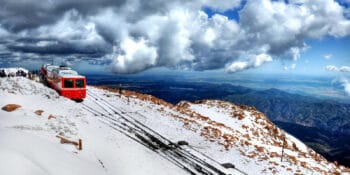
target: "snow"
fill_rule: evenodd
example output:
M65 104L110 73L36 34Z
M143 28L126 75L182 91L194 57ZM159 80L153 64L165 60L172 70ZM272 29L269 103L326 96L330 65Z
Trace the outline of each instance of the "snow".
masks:
M308 174L325 174L333 172L342 172L346 174L346 167L338 167L319 156L299 140L273 125L264 115L253 109L239 106L220 101L182 102L175 106L163 104L150 96L136 94L128 95L104 90L99 88L88 86L86 99L80 103L58 96L54 90L48 88L41 84L22 77L15 77L11 78L0 78L0 107L11 103L23 106L12 112L0 111L0 174L27 174L31 175L50 174L109 174L113 175L148 174L156 175L167 174L181 175L189 173L168 160L165 152L154 151L137 142L133 139L111 127L113 122L125 122L119 115L113 115L116 108L121 115L131 120L136 120L172 142L187 141L190 145L181 147L189 153L212 164L231 163L238 169L226 170L233 174L241 174L239 171L249 174L293 174L297 173ZM83 150L79 151L75 145L61 144L56 135L61 135L68 139L75 141L82 138L83 144ZM280 158L271 155L281 153L281 138L285 138L287 143L284 162L280 162ZM37 110L44 110L41 116L33 113ZM109 117L94 116L95 112L104 114ZM307 168L301 167L301 162L307 162ZM297 162L293 162L289 156L294 156ZM261 152L257 151L260 146L264 150ZM293 148L293 142L298 149ZM55 118L47 119L51 115Z
M182 140L188 141L190 145L201 152L222 163L231 162L239 169L248 174L272 174L274 170L280 174L293 174L299 171L305 174L322 174L325 172L314 172L314 170L301 167L299 162L304 161L310 162L310 168L317 167L327 172L335 169L335 165L324 160L317 162L311 158L303 159L301 156L294 165L286 158L289 161L280 162L280 157L269 157L265 161L262 156L268 156L272 151L281 154L282 147L278 146L274 146L271 142L276 141L281 142L281 140L277 140L272 137L270 131L265 130L264 125L260 125L261 122L266 123L270 122L265 116L260 119L255 119L256 115L260 114L254 111L243 110L238 107L231 104L223 104L219 101L212 101L201 104L195 104L187 102L181 102L178 106L189 104L188 108L183 109L184 111L188 110L188 115L194 112L210 118L209 121L202 121L197 119L195 123L191 124L187 129L184 124L185 119L179 119L179 116L190 120L194 118L173 109L177 107L169 108L150 101L151 97L147 97L146 100L142 100L136 95L132 95L127 98L123 96L120 97L110 92L90 87L87 90L94 95L84 101L86 104L102 111L104 110L105 104L90 99L93 98L99 98L106 99L115 106L122 109L143 123L175 142ZM218 127L222 133L225 133L243 138L247 133L251 138L250 142L251 146L243 146L239 143L234 143L234 146L228 150L224 149L222 145L218 144L223 142L218 138L206 138L202 136L202 129L207 126L216 127L211 122L215 122L226 125L225 127ZM297 139L278 129L279 135L286 134L287 143L291 146L295 142L297 146L304 154L309 154L310 150ZM298 156L299 152L294 150L290 146L285 149L285 154L289 156ZM258 130L261 136L255 138L252 133L242 127L242 125ZM232 109L237 112L241 112L244 118L240 119L232 117L232 111L227 109ZM255 146L260 146L267 150L263 153L258 153ZM255 153L259 156L252 158L245 155L253 155ZM271 127L275 127L271 122ZM324 168L325 164L329 167Z
M60 148L58 144L54 144L46 139L41 138L33 134L29 134L29 133L6 129L7 130L0 130L1 135L0 146L0 151L1 155L0 160L0 174L9 174L14 175L33 174L37 175L46 174L58 175L65 174L89 174L93 175L98 174L106 174L103 169L96 166L94 166L94 162L84 161L80 160L80 158Z
M0 107L10 103L20 104L22 107L13 112L7 112L0 109L0 174L24 174L29 175L52 174L119 174L123 175L134 174L153 174L157 175L164 174L187 174L186 172L166 160L157 154L145 147L136 143L132 140L108 127L102 123L94 116L80 108L78 103L62 97L59 97L56 92L40 84L22 77L16 77L12 78L0 78ZM79 138L83 140L83 150L79 152L75 146L66 144L60 144L59 139L55 136L60 134L72 140L78 140ZM40 109L43 110L42 116L39 116L33 112ZM50 114L55 115L55 119L47 119Z

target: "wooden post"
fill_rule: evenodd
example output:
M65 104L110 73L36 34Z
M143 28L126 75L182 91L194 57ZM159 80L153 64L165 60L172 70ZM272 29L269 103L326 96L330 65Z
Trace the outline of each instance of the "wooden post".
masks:
M62 137L64 136L58 135L55 137L60 138L60 143L63 144L72 144L78 147L78 150L82 150L82 139L79 139L78 142L69 140L69 139Z
M121 84L119 84L119 88L118 89L119 93L119 97L123 96L122 95L122 89Z
M82 150L82 141L83 140L79 139L78 148L80 150Z
M282 152L281 157L281 163L283 161L284 151L285 142L285 138L283 138Z

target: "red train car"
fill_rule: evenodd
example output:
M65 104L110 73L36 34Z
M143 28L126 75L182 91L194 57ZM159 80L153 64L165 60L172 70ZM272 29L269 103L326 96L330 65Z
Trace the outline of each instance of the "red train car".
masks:
M58 66L49 64L45 64L41 67L41 71L43 78L43 79L50 87L54 89L62 96L75 100L83 100L86 96L86 80L85 76L80 75L75 71L68 67L64 66Z

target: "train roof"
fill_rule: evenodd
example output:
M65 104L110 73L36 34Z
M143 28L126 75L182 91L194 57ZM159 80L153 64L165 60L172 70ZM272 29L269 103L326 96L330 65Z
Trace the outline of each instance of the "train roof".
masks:
M49 64L44 64L43 66L46 70L55 74L63 78L85 78L85 76L79 75L76 71L69 67L65 66L60 66Z
M60 68L58 66L54 65L45 65L45 69L48 71L53 71L55 69Z
M86 76L78 75L67 75L63 76L60 77L64 78L79 78L84 79L85 77Z
M64 77L68 78L66 77L75 78L85 78L84 76L80 75L75 71L71 69L61 69L61 68L57 70L57 74L60 76L66 78Z

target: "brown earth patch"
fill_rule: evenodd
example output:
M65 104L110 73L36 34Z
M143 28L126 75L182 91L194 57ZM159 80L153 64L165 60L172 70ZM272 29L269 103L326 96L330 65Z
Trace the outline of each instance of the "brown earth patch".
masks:
M3 105L2 110L9 112L11 112L21 107L20 105L16 104L8 104L4 106Z
M48 120L52 119L56 119L57 118L53 115L51 113L48 117Z
M44 111L42 110L35 110L37 111L33 112L39 116L41 116Z

